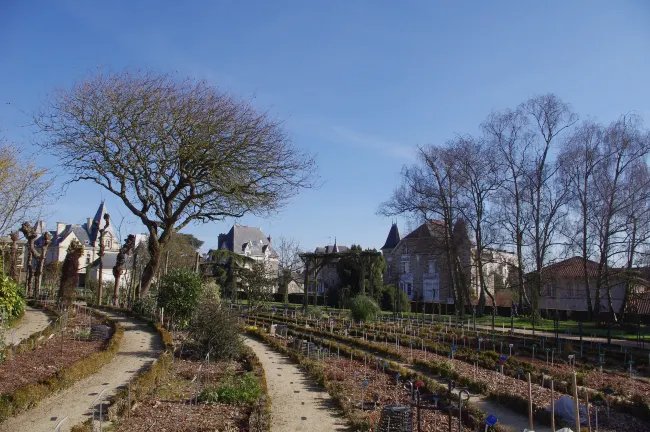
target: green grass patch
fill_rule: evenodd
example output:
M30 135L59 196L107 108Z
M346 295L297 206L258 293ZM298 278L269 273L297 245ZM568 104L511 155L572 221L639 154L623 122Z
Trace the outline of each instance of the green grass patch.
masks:
M249 404L254 402L262 395L262 391L258 378L252 373L248 372L240 375L228 375L222 378L216 386L210 386L202 390L199 395L199 401L203 402L235 404Z

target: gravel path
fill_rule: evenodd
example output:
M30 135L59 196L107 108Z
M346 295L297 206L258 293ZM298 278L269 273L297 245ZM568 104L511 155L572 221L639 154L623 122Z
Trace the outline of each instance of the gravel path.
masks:
M162 342L158 334L148 325L138 320L117 313L107 312L106 314L117 321L124 327L125 331L119 351L111 363L101 368L99 372L78 382L71 387L44 400L38 406L0 424L0 432L26 431L35 432L52 432L61 419L68 417L60 429L61 432L69 431L72 426L86 420L92 412L90 406L101 391L107 389L103 394L107 397L113 395L119 387L123 386L133 377L139 373L157 358L162 349Z
M326 392L317 386L285 356L276 352L257 340L245 338L245 343L252 348L264 367L271 404L271 429L275 432L321 432L344 431L348 430L345 420L336 408L335 403Z
M4 341L6 345L18 342L29 337L32 334L41 331L49 325L50 321L50 317L42 310L33 308L29 306L25 306L25 313L19 325L15 329L6 330L4 337Z

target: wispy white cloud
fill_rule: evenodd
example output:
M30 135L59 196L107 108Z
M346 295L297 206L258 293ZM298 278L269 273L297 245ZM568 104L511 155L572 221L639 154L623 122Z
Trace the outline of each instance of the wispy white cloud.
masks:
M378 151L386 155L409 161L414 161L416 157L414 146L408 146L398 142L367 134L357 132L342 126L331 126L331 130L337 135L338 140L355 147Z

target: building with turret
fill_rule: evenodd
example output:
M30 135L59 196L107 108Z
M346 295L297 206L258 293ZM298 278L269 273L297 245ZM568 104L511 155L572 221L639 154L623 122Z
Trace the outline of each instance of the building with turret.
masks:
M98 279L98 265L100 246L100 237L99 228L104 226L103 216L108 213L105 203L102 201L94 217L86 219L86 223L80 224L70 224L63 222L57 222L55 231L49 231L52 239L47 249L45 264L57 261L63 262L67 254L67 249L72 241L76 240L83 245L84 251L79 261L79 286L84 288L87 276L94 280ZM106 282L114 280L112 271L120 245L120 241L115 234L110 224L103 238L105 248L103 278ZM46 230L44 223L40 221L39 225L40 235L34 244L39 251L43 241L43 236Z

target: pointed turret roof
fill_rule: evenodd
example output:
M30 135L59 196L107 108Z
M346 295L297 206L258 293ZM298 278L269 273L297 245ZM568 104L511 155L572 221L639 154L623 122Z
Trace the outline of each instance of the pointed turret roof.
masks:
M92 221L92 226L88 228L90 236L90 242L94 245L96 241L99 234L99 224L101 224L103 220L103 215L107 212L105 204L105 201L102 201Z
M400 241L401 237L396 223L393 223L390 230L385 243L381 249L394 249Z

